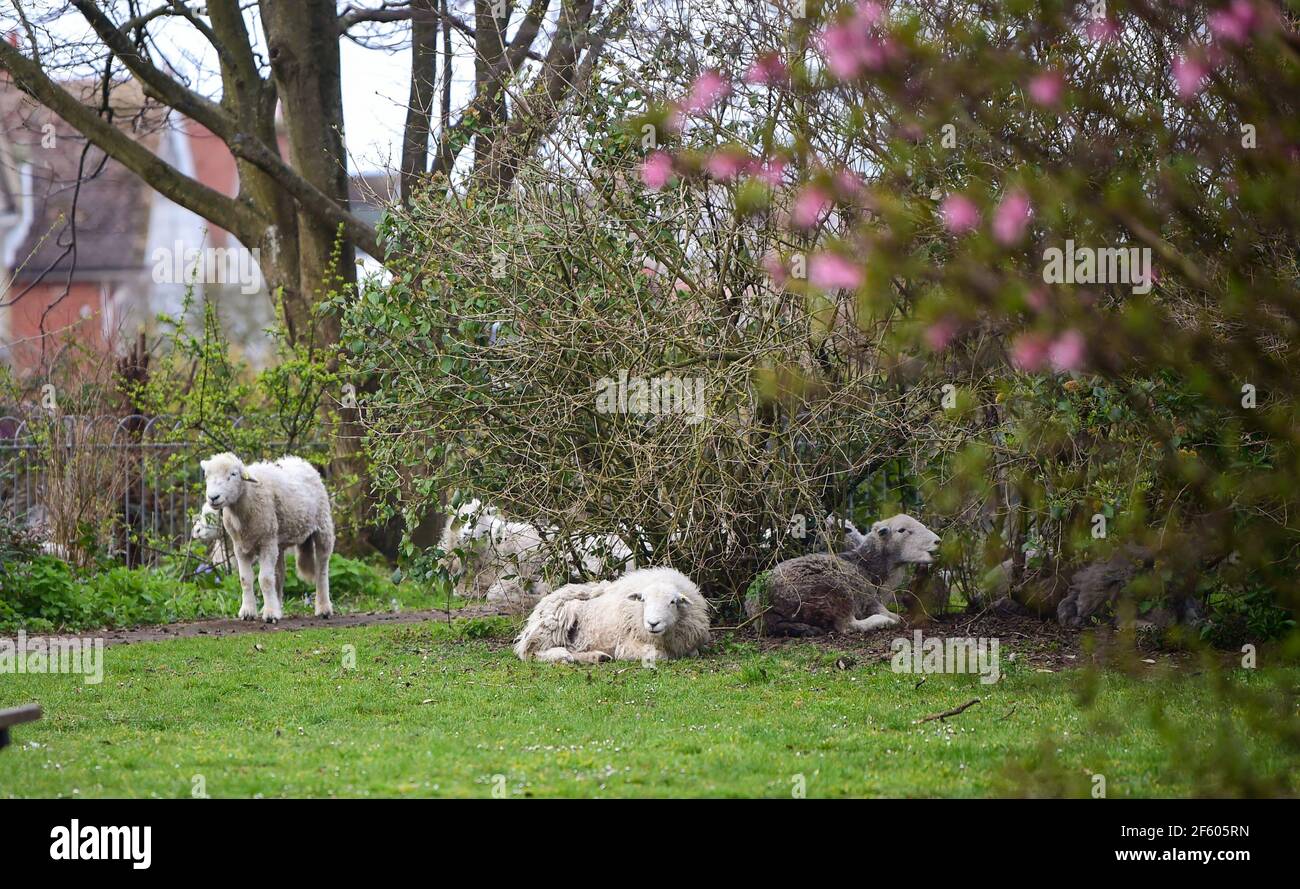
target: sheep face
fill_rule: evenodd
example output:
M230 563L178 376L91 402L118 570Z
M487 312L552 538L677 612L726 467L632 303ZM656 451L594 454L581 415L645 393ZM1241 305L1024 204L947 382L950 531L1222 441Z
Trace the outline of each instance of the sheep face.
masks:
M222 532L219 513L205 503L201 512L196 518L192 530L192 539L204 541L210 541L219 538Z
M640 609L642 628L653 637L665 633L675 625L684 610L692 607L687 597L672 583L664 582L649 585L627 596L633 607Z
M871 533L879 537L882 542L893 554L895 563L926 564L933 563L939 548L940 538L919 521L905 514L900 514L873 524Z
M242 462L234 454L222 453L200 462L206 481L206 498L208 505L215 509L221 509L234 505L242 496L247 479Z
M457 510L454 521L461 526L460 539L465 542L488 538L496 539L500 537L499 527L501 523L496 508L489 506L485 506L476 498L464 504Z

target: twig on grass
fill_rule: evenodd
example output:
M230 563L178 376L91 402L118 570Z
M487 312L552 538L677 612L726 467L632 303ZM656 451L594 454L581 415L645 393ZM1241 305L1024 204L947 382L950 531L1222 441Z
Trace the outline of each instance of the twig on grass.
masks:
M928 716L920 720L915 724L920 724L935 720L941 720L958 715L974 705L980 703L980 699L976 698L969 701L961 705L939 713Z

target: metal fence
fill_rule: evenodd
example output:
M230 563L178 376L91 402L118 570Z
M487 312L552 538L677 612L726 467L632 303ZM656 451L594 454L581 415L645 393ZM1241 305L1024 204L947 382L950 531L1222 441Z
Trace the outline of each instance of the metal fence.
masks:
M99 547L129 565L153 564L189 545L191 527L204 499L200 461L220 448L185 435L181 423L174 418L136 415L121 417L61 416L56 418L0 415L0 512L48 539L58 510L66 514L70 504L53 502L54 498L74 496L77 480L66 479L70 466L94 466L101 459L112 473L111 501L101 500L108 508L106 539L95 540ZM282 454L285 442L266 442L260 454L240 454L248 461ZM82 492L88 499L97 492L103 499L106 490Z

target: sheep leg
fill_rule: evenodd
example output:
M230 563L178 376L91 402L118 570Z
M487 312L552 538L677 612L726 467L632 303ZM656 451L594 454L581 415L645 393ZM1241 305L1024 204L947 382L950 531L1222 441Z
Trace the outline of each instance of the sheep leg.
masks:
M277 623L282 617L282 608L276 588L277 565L282 557L278 544L272 543L263 548L258 558L259 568L258 578L263 599L262 620L267 623Z
M334 536L323 531L318 531L313 536L316 573L315 579L316 589L314 608L315 615L326 619L331 618L333 611L329 588L329 566L334 544Z
M281 552L281 556L276 561L276 572L275 585L277 597L277 601L283 606L284 600L285 582L286 572L284 555Z
M539 652L535 655L535 659L540 662L553 663L570 663L574 662L574 656L569 650L563 647L553 647Z
M848 626L848 630L852 632L871 632L902 624L902 617L888 612L871 615L864 619L851 621Z
M251 555L247 554L236 548L234 553L239 575L242 594L242 603L238 613L238 618L242 620L254 620L257 616L257 606L253 586L254 582L253 561Z
M554 647L540 652L535 656L536 661L551 663L584 663L591 664L608 662L614 659L605 652L597 650L578 652L573 652L563 647Z

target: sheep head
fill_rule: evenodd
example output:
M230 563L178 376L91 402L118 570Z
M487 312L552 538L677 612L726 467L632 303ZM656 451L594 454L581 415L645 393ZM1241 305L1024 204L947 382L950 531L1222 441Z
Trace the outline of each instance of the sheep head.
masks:
M669 581L661 581L648 584L626 595L632 606L640 611L641 624L644 630L652 636L658 636L667 632L675 625L683 612L694 606L677 585Z
M200 465L205 475L206 485L206 502L215 509L227 508L237 503L243 495L245 483L254 481L247 474L241 460L232 453L224 452L202 461Z
M216 540L222 533L220 516L218 512L207 503L204 503L200 514L196 516L192 530L192 539L206 541Z
M880 543L890 554L895 564L929 564L934 562L939 548L940 537L917 520L905 514L900 514L872 524L871 533L877 537Z

